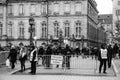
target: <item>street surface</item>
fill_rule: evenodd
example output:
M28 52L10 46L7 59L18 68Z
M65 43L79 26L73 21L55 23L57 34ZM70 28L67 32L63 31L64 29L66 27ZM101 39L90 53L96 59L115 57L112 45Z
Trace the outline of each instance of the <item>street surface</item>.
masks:
M20 66L19 62L17 62L16 67L14 70L11 70L11 69L4 66L3 65L0 69L0 80L17 80L15 79L20 80L120 80L120 69L119 64L120 66L120 60L114 60L114 62L116 66L119 71L119 72L118 76L115 76L113 69L114 68L111 68L107 69L107 74L102 74L104 73L99 74L98 71L99 62L97 60L97 70L95 72L94 70L96 63L93 62L96 62L96 61L91 59L92 58L82 59L81 57L77 58L78 57L75 57L71 58L71 69L69 70L65 69L67 70L62 69L61 67L57 68L49 69L44 69L44 67L43 66L39 66L37 67L37 71L36 75L32 75L27 72L30 72L30 69L28 69L24 72L20 72L17 70L20 70ZM26 67L30 68L30 64L28 60L26 63ZM17 71L18 72L14 74L10 74L15 72ZM77 69L74 68L77 67ZM74 63L74 67L73 65ZM74 62L75 61L77 62Z

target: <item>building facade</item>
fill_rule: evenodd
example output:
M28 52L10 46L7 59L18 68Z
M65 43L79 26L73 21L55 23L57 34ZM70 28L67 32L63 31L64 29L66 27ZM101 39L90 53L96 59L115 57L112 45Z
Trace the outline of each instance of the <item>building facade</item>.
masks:
M98 14L97 5L95 1L93 0L7 0L7 2L5 3L1 3L0 6L0 41L1 45L5 46L7 41L7 43L9 42L13 44L17 45L22 42L23 44L28 45L29 45L29 40L30 36L29 29L30 27L29 22L29 18L32 16L34 19L34 32L33 36L36 36L37 38L37 44L38 46L42 44L41 43L49 41L51 37L53 42L59 41L60 33L61 30L62 34L62 35L65 40L67 39L70 46L75 46L77 45L81 47L93 46L97 46L98 42L99 44L98 35L98 26L97 28L98 22ZM101 41L101 42L105 43L102 41ZM74 39L73 37L74 35Z
M102 15L98 15L98 17L99 27L103 27L105 29L103 30L106 35L106 43L109 44L113 44L113 21L112 23L113 19L112 14L100 14Z

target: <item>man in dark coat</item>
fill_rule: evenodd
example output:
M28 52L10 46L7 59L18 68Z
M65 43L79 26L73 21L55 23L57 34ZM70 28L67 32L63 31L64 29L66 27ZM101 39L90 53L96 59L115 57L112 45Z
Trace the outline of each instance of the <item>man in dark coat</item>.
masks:
M67 69L70 69L70 63L71 51L70 47L67 45L66 44L65 52L65 56L66 56L65 60Z
M117 44L115 44L113 48L113 53L114 53L113 57L116 57L116 54L120 53L119 52L119 48Z
M49 45L46 51L46 56L45 61L46 59L46 67L49 68L50 68L50 63L51 59L52 49L50 46L51 45Z
M110 44L107 49L108 51L108 68L112 67L111 66L111 63L113 54L113 50Z
M11 69L14 69L15 67L15 63L17 59L17 49L16 51L15 46L12 46L10 50L10 52L8 56L9 60L10 58L11 65Z

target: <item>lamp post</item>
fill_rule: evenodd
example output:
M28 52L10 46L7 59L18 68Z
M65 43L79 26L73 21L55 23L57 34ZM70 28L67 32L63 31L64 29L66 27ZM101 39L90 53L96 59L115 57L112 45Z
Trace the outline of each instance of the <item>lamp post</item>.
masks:
M33 28L34 22L34 18L32 17L29 18L29 22L30 28L29 27L30 37L30 46L34 45L33 44L33 35L34 29Z
M60 47L63 41L62 30L60 29L59 33L60 35L59 37Z
M72 35L73 47L74 48L75 37L73 33Z
M50 34L50 40L49 41L52 45L53 38L52 34L51 36Z
M81 36L82 48L84 47L84 35Z

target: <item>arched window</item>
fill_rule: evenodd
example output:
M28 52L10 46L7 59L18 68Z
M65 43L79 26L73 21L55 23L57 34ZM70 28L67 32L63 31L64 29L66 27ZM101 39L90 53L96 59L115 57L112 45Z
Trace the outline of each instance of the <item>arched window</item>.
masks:
M76 37L81 37L81 23L82 22L78 21L75 23L76 33Z
M19 22L19 38L24 38L24 24L21 20L21 22Z
M44 20L41 25L42 25L42 38L47 38L47 24Z
M70 25L69 21L65 21L64 26L65 24L65 37L70 37Z
M2 36L2 30L3 26L1 22L0 23L0 39Z
M9 38L12 38L12 33L13 23L10 21L8 24L8 33L7 34Z
M56 20L54 23L54 36L58 38L59 36L59 24Z

